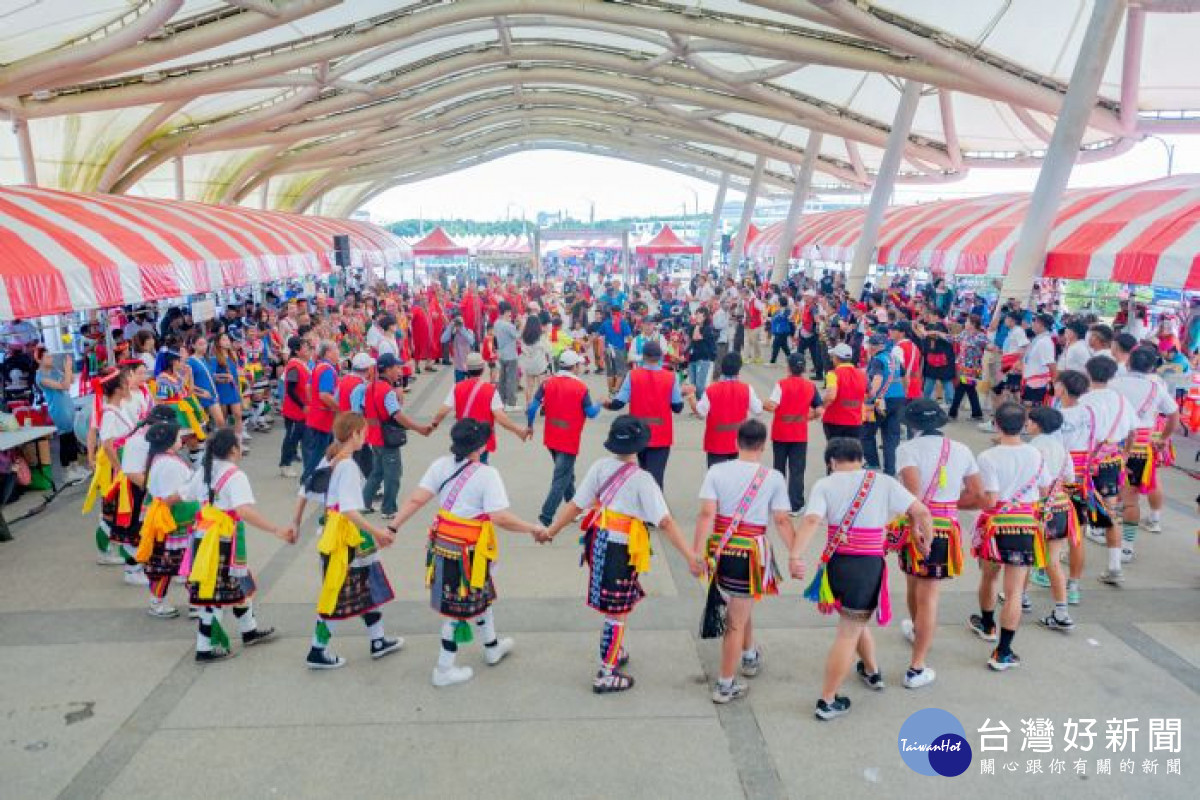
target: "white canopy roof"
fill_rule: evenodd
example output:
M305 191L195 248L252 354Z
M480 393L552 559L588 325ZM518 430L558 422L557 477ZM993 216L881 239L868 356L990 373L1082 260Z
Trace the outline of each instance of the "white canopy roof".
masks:
M952 180L977 167L1027 166L1038 161L1049 137L1091 10L1092 0L752 0L471 0L467 2L348 0L43 0L0 13L0 112L10 115L17 135L0 134L0 183L31 181L59 189L129 193L345 215L382 190L523 150L557 148L614 155L709 179L728 171L735 186L744 184L762 155L768 188L790 187L811 131L824 132L816 171L823 190L861 189L872 182L904 79L925 84L899 179L910 184ZM1200 86L1194 70L1200 20L1198 0L1131 1L1085 137L1086 159L1113 157L1148 133L1200 131Z

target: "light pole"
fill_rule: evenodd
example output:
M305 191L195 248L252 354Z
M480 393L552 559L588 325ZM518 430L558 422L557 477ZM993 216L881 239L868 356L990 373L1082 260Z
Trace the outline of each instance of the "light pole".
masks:
M1173 176L1173 165L1175 149L1175 145L1170 143L1164 138L1158 135L1148 135L1143 138L1157 140L1165 148L1167 156L1167 177Z

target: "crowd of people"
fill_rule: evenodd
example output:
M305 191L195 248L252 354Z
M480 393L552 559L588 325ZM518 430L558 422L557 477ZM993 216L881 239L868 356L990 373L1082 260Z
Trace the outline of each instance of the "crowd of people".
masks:
M1118 588L1135 553L1144 495L1150 508L1144 527L1161 532L1162 489L1156 471L1169 460L1181 408L1158 371L1191 368L1197 340L1189 320L1165 350L1137 311L1110 324L1047 306L991 305L985 297L954 293L941 279L913 294L901 283L849 297L839 276L797 277L781 286L702 274L684 285L652 275L632 286L575 279L431 283L421 288L377 286L334 298L268 295L264 302L228 306L217 319L195 324L185 309L172 309L158 321L133 315L115 344L117 365L86 377L95 398L81 443L93 475L83 510L99 506L98 563L124 566L124 581L148 588L151 617L177 617L168 597L173 582L186 585L188 613L197 620L196 662L220 661L232 654L221 611L231 607L244 646L260 644L275 634L256 618L254 578L247 561L247 525L295 544L308 514L318 518L317 554L323 575L306 665L330 670L346 663L329 645L336 621L362 617L374 659L399 651L404 641L386 634L381 609L395 596L378 554L431 507L425 570L432 608L444 620L432 682L443 687L472 679L472 669L456 662L459 646L480 637L486 664L495 666L513 649L513 640L499 635L493 610L497 528L548 542L579 521L588 576L586 604L603 615L594 692L620 692L633 687L623 635L651 561L650 530L657 530L708 585L701 635L724 639L714 703L735 701L763 664L751 621L754 602L776 592L784 576L809 580L806 596L839 621L814 714L830 720L850 710L838 689L853 671L872 690L885 687L867 620L889 621L888 554L895 551L906 582L904 633L913 646L903 685L916 690L937 677L926 660L936 628L940 582L960 576L967 553L980 560L979 611L967 625L992 648L986 664L998 672L1021 665L1012 643L1029 601L1027 583L1049 586L1054 605L1038 624L1065 634L1074 628L1069 606L1081 603L1085 538L1104 543L1108 559L1099 581ZM529 441L540 421L552 471L546 496L534 521L515 515L501 473L488 463L501 435ZM703 420L707 466L690 539L663 496L675 434L674 417L686 413ZM277 415L284 420L278 471L298 486L295 512L284 525L261 512L242 462L255 432L269 432ZM417 468L421 479L402 502L403 451L409 435L431 436L450 417L449 454ZM405 395L442 368L454 371L445 399L427 421L409 416ZM606 409L613 412L602 457L575 483L583 427ZM965 399L995 444L979 454L944 432ZM782 354L786 370L763 398L742 377L744 364L776 363ZM825 478L805 485L810 426L823 427ZM779 571L768 532L773 526L786 549L787 569ZM969 540L960 529L959 511L981 512ZM805 564L806 547L818 535L825 541L816 565ZM605 397L594 396L584 374L605 375Z

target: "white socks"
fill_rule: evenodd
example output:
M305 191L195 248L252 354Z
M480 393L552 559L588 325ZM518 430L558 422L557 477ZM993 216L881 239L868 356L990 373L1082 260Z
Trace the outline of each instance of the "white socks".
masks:
M1122 547L1110 547L1107 549L1108 555L1108 568L1110 572L1118 572L1122 571L1121 560Z

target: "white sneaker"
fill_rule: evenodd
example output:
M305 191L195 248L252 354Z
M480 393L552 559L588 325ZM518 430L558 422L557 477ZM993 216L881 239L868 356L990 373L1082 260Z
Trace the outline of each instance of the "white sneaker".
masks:
M1103 546L1107 546L1107 540L1106 535L1103 529L1094 528L1089 526L1086 532L1086 539L1091 542Z
M494 666L501 662L513 649L515 645L514 639L506 637L499 639L493 647L484 646L484 656L486 663L490 666Z
M66 482L73 482L86 480L92 475L91 471L84 467L77 465L73 465L65 472L65 478Z
M445 687L466 682L472 679L473 675L473 671L470 667L460 666L452 666L445 669L438 667L434 667L432 674L432 682L435 687Z
M133 569L127 569L124 573L123 579L125 584L137 586L148 586L149 581L143 569L139 568Z
M1123 546L1121 554L1121 563L1126 564L1133 562L1136 558L1136 554L1133 548L1129 546Z
M1143 525L1148 532L1155 534L1162 534L1162 526L1160 520L1148 520L1143 523Z
M300 477L300 472L294 465L290 465L280 468L280 474L281 476L294 479Z
M915 625L911 619L904 619L901 623L901 629L905 639L911 644L915 643Z
M990 420L977 424L977 428L981 431L987 433L995 433L996 430L992 421Z
M178 617L179 613L178 609L165 603L153 604L148 608L148 614L153 617L167 619Z
M242 442L245 443L251 442L253 438L249 432L243 432L241 439Z
M97 565L110 566L125 565L125 561L124 557L113 551L109 551L104 553L99 554L96 561Z
M925 667L920 673L915 674L910 671L907 671L903 682L905 687L911 689L916 689L930 684L934 682L936 678L936 671L929 667Z

